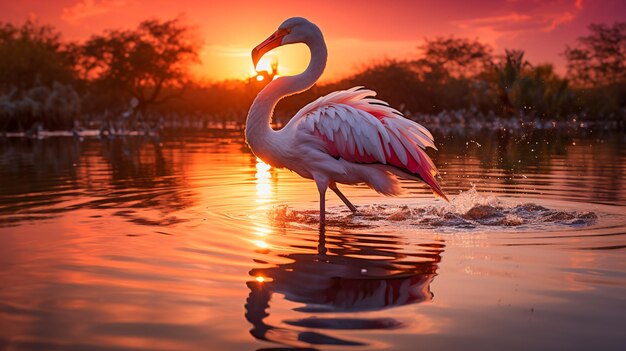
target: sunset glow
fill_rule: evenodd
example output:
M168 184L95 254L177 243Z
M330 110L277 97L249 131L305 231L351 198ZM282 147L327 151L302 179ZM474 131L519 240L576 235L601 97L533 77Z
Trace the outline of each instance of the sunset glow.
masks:
M256 80L260 82L264 80L266 76L263 74L271 74L273 71L273 65L278 66L277 71L280 72L286 69L278 64L278 59L273 55L268 55L261 58L255 69L254 68L250 71L249 75L252 77L256 76ZM275 74L273 78L274 79L278 77L278 74ZM292 74L299 73L297 72L293 72Z
M305 16L322 27L329 47L329 61L322 80L332 80L347 76L366 65L388 58L407 58L420 56L418 48L425 37L452 35L474 38L494 46L496 52L501 53L506 48L524 49L531 62L554 62L558 71L563 71L563 59L561 55L566 45L585 33L589 24L595 22L611 23L624 18L626 3L618 0L592 1L579 0L530 2L497 0L483 0L471 3L458 0L440 2L418 1L373 2L343 1L339 3L323 0L312 7L299 2L273 2L271 6L262 6L256 1L216 2L202 2L183 0L175 2L131 0L64 0L51 2L27 1L4 2L0 20L21 23L29 18L52 24L69 40L82 41L107 29L132 28L147 18L169 19L181 16L184 21L196 27L197 35L204 41L200 53L201 63L191 70L197 78L205 80L244 79L256 75L250 57L251 50L273 32L284 19L296 15ZM275 49L270 55L278 60L280 74L289 75L301 72L308 62L308 49L301 44Z
M492 0L294 1L0 0L0 346L5 350L203 351L208 350L462 350L621 350L625 344L626 268L624 264L626 215L626 0Z

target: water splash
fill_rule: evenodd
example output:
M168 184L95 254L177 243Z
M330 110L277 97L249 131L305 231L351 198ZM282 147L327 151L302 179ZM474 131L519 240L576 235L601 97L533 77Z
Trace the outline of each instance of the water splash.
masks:
M454 197L450 203L439 205L416 206L391 204L374 204L359 207L359 214L352 214L340 207L327 209L327 224L343 227L412 226L424 228L483 229L504 229L514 227L518 229L530 229L535 230L552 226L565 226L576 227L593 225L598 219L598 214L588 211L582 212L578 211L549 208L532 202L522 203L515 203L510 199L501 199L495 196L482 194L473 188ZM270 219L276 222L285 222L310 224L317 223L319 216L316 210L299 211L280 204L269 211Z

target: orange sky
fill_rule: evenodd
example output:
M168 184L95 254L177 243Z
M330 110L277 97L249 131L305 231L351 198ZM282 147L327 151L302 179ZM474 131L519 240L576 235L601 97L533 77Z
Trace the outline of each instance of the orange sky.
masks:
M493 45L499 54L505 48L518 48L526 50L527 57L532 63L553 62L563 73L563 59L560 55L567 43L574 43L576 38L587 33L587 24L594 22L626 21L626 0L480 0L474 1L452 0L427 1L423 0L349 1L318 0L314 1L210 1L188 0L167 1L127 0L61 0L51 1L29 0L0 0L0 20L20 23L30 17L55 26L70 40L83 40L108 28L133 28L142 20L152 17L167 19L181 16L189 23L197 26L198 33L204 40L201 56L203 64L193 69L199 77L211 80L248 77L253 71L250 55L251 49L271 34L284 19L293 16L303 16L317 24L323 31L329 47L329 60L323 80L333 80L349 75L365 65L386 58L402 58L419 56L417 48L424 38L450 34L474 38ZM305 68L308 60L308 51L305 47L292 46L278 49L274 55L278 57L280 74L293 74Z

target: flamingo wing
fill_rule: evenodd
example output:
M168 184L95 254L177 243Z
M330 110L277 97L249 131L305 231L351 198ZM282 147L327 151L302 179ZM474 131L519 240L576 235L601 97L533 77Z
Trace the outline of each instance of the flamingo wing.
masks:
M320 98L301 109L289 124L295 123L297 127L321 139L329 155L357 163L378 163L393 166L405 173L420 178L431 187L434 194L446 198L435 178L438 172L432 161L425 151L427 147L436 149L432 135L424 126L403 117L401 113L389 106L386 102L373 98L377 94L373 91L356 87L351 89L335 92Z

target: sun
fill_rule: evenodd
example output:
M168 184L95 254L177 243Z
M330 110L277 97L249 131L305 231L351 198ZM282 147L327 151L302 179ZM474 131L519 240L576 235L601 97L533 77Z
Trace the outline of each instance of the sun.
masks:
M257 65L256 70L253 66L251 72L249 73L253 76L257 76L258 72L262 72L264 71L271 72L272 70L272 64L276 59L274 56L270 55L269 56L265 56L261 58ZM261 81L262 79L257 78L257 80Z

